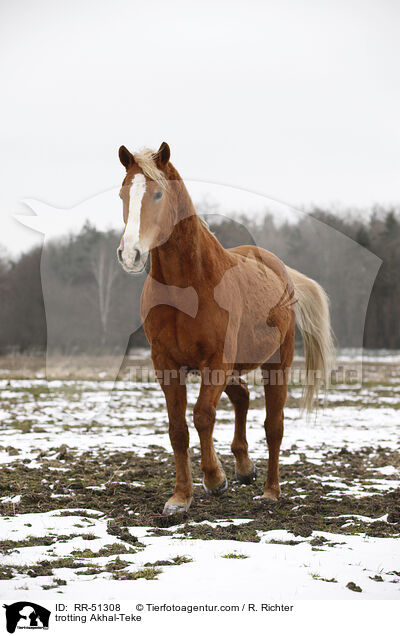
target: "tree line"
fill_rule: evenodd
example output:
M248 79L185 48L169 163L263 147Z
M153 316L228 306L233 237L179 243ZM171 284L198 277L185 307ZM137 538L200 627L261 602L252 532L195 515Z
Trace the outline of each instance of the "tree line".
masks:
M0 257L0 352L44 350L51 337L51 346L64 353L90 352L95 353L112 352L129 340L129 346L147 346L146 338L138 320L140 294L146 275L132 276L123 272L115 258L120 235L112 231L102 233L87 223L79 234L72 235L44 244L43 248L35 247L16 258ZM314 209L294 222L279 223L268 213L260 220L244 217L234 220L215 214L205 215L211 229L226 248L242 244L257 244L275 253L288 265L319 281L330 295L334 330L338 346L353 347L400 349L400 332L398 324L400 313L399 275L400 269L400 215L398 210L376 208L368 218L347 214L336 214L320 209ZM376 260L371 259L371 253L380 258L382 263L375 279ZM366 310L365 322L360 308L364 303Z

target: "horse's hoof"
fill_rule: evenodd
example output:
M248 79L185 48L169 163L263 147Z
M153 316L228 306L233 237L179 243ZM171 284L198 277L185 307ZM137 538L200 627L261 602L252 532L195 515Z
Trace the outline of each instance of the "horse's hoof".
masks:
M202 484L205 491L208 495L216 496L220 496L222 494L227 490L228 486L228 481L226 477L225 478L223 482L217 488L213 489L208 488L206 485L203 476L203 479Z
M163 511L163 515L169 516L174 515L183 514L187 512L192 502L193 497L190 497L188 501L184 504L177 504L173 503L173 497L165 503Z
M252 471L248 474L247 475L241 474L237 472L235 474L236 479L242 484L248 485L252 483L256 478L257 474L257 469L255 465L253 465Z
M166 503L163 510L163 515L168 516L186 513L189 508L190 503L188 506L173 505Z
M278 501L280 493L280 491L276 489L266 489L260 499L264 499L269 501L274 502Z

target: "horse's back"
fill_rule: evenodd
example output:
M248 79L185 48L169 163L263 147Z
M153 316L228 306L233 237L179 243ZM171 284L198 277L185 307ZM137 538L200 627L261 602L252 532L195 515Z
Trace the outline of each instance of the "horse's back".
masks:
M283 262L273 253L263 248L252 245L241 245L228 250L229 252L241 255L249 259L253 259L261 263L266 267L273 271L283 282L287 283L289 277L287 270Z

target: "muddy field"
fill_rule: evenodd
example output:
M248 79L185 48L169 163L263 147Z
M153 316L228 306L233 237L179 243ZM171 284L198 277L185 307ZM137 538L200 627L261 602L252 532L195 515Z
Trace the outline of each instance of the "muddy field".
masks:
M24 379L14 370L4 370L1 382L0 439L0 497L2 517L0 521L0 590L4 598L25 598L31 591L75 597L83 593L102 598L122 598L137 594L143 597L178 598L191 586L194 594L240 597L244 592L235 584L240 576L251 598L398 598L400 594L400 454L399 450L400 368L397 360L364 363L363 386L338 384L331 389L325 408L307 422L298 412L299 387L291 387L281 457L282 496L277 504L261 500L267 457L263 426L264 410L262 386L251 384L251 407L248 418L248 445L259 470L255 484L245 487L235 481L230 444L233 431L233 410L225 397L218 408L215 443L229 480L229 489L220 499L206 497L201 485L199 444L190 414L199 388L195 379L189 386L189 418L195 497L187 516L165 517L160 513L173 488L174 470L167 429L167 419L161 392L156 382L134 382L122 374L115 384L97 370L98 379L62 378L46 381L36 368Z

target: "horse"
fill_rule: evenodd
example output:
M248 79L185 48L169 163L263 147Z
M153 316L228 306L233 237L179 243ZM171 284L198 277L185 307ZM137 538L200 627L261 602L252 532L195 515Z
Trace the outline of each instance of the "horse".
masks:
M165 397L169 423L169 435L174 455L176 476L174 492L165 504L163 514L168 515L187 512L194 497L189 454L189 434L186 418L186 375L193 370L199 373L201 381L199 395L193 411L194 425L199 435L204 489L208 495L221 495L228 487L226 475L214 448L213 435L217 405L224 391L234 406L235 424L231 449L235 459L236 479L243 484L250 484L256 477L256 468L249 456L246 435L246 418L249 405L249 391L242 374L261 368L267 410L264 424L268 449L267 475L262 498L276 502L281 492L279 482L279 458L289 373L293 361L296 320L304 340L306 377L314 376L303 388L303 406L309 413L322 382L329 382L333 350L328 296L318 283L286 265L273 253L255 246L241 246L225 250L197 213L184 182L170 160L170 148L164 141L156 152L147 148L132 154L124 145L119 148L119 158L126 171L120 192L123 203L124 229L116 255L124 270L131 273L144 271L150 253L150 269L141 295L141 314L145 333L150 345L155 373Z

